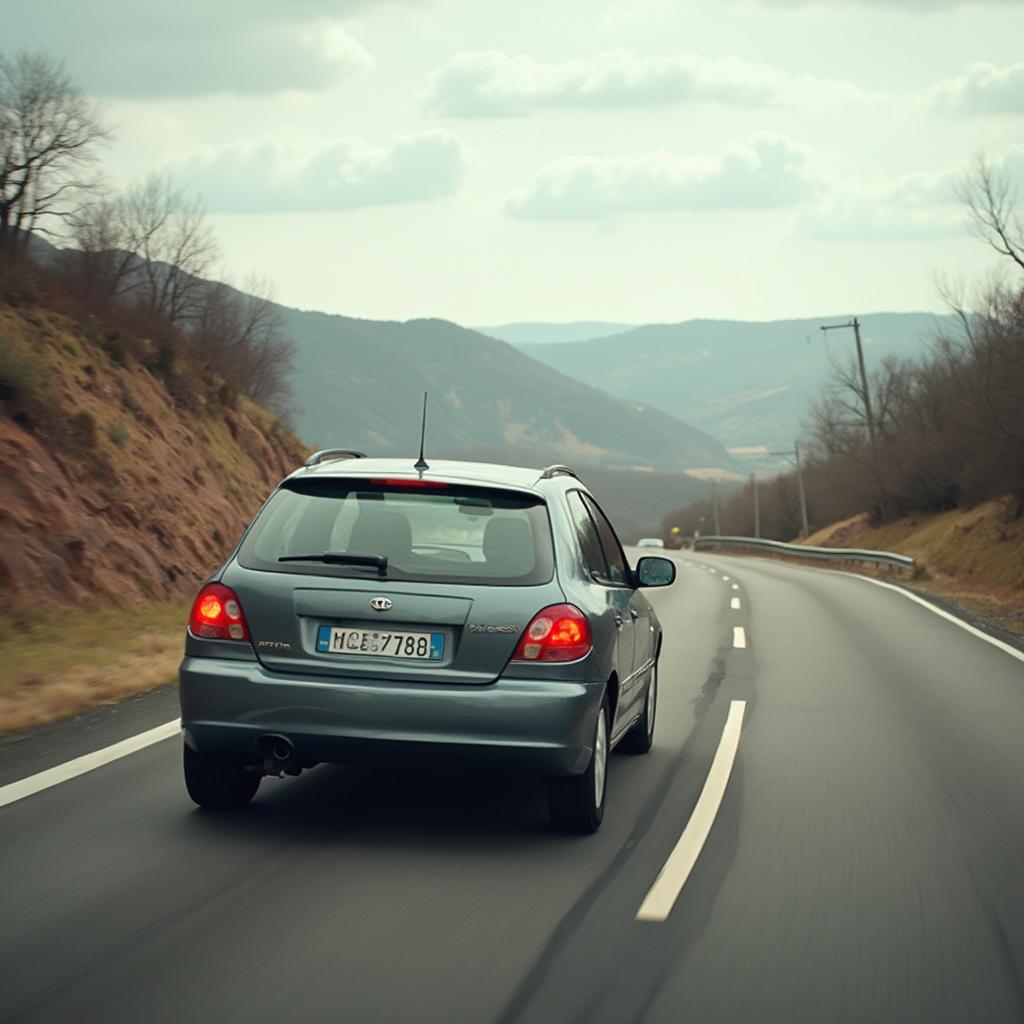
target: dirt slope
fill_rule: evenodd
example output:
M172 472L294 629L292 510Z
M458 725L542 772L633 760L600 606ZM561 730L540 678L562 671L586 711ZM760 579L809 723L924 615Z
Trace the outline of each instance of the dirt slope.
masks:
M0 585L10 608L38 602L50 605L95 605L165 602L187 599L228 550L272 486L296 465L304 452L297 440L264 411L221 390L218 383L159 374L159 361L146 339L129 339L43 308L0 306Z

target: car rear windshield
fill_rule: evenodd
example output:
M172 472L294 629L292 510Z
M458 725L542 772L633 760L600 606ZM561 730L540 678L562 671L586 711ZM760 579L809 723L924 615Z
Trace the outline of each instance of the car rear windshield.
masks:
M271 498L246 537L239 552L239 563L248 568L323 576L381 579L380 566L333 563L329 556L359 555L387 559L382 577L393 580L462 582L489 585L536 585L550 581L553 573L552 543L546 506L539 497L524 493L451 485L419 488L336 478L299 480L287 481ZM310 556L310 560L290 561L297 556ZM327 554L328 561L314 560Z

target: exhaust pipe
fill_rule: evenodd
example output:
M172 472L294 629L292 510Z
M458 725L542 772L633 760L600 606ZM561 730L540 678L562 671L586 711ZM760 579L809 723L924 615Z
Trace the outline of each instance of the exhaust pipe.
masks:
M287 737L277 734L265 734L258 737L256 741L257 752L265 764L271 762L271 767L277 767L292 761L294 757L294 749L292 743Z

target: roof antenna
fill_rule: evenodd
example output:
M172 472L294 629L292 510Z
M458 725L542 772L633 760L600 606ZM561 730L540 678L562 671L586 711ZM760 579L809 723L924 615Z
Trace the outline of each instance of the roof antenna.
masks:
M414 468L417 472L421 473L430 468L424 457L425 432L427 404L427 392L424 393L420 448L418 461L414 464Z

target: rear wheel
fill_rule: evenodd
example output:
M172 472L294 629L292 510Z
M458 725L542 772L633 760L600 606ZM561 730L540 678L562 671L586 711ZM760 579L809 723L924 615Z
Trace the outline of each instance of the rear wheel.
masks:
M220 751L195 751L185 743L183 757L184 778L188 794L197 805L207 808L223 810L243 807L251 801L259 786L261 779L259 772L246 770L242 758L238 755Z
M553 824L561 830L582 834L590 834L597 831L603 819L606 785L607 764L609 747L608 740L609 705L607 695L602 702L595 728L592 757L586 770L579 776L548 780L549 813Z
M642 714L635 724L621 741L619 749L631 754L647 754L652 748L657 705L657 687L658 667L656 662L653 667Z

